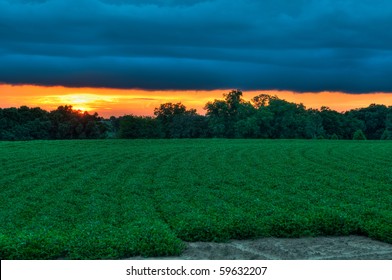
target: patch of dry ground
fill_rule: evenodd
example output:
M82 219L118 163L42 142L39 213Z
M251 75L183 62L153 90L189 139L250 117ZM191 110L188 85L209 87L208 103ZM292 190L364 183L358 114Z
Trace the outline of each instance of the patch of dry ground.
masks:
M161 258L159 259L198 260L250 260L254 259L273 260L377 260L392 260L392 244L380 242L366 237L358 236L346 236L344 237L314 237L291 239L293 238L266 238L251 240L232 240L227 243L199 242L187 243L187 248L180 257L176 257ZM145 259L140 257L130 259Z

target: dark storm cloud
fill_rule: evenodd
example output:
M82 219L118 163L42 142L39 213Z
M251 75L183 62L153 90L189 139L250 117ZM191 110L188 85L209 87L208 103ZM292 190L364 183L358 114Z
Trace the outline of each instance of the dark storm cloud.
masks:
M388 31L392 25L392 5L390 1L356 0L337 1L331 0L269 0L265 1L193 0L184 1L160 0L82 0L76 1L54 0L24 0L12 1L0 0L0 82L18 84L23 83L49 85L112 87L123 88L170 89L204 89L227 88L258 89L284 89L302 91L340 90L350 92L392 91L392 33Z

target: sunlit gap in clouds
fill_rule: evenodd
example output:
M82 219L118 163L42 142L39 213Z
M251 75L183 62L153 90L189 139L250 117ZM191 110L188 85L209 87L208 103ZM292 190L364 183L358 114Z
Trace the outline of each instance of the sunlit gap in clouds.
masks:
M32 107L40 107L46 110L53 110L62 105L72 105L74 109L92 113L96 112L102 117L119 116L130 114L148 116L152 116L155 108L164 103L169 102L175 103L180 102L190 108L196 109L198 113L202 114L206 113L203 109L206 103L215 99L223 99L223 94L229 92L231 89L224 89L205 91L188 90L186 91L156 90L152 91L139 89L86 88L71 88L59 86L48 87L44 86L26 85L10 85L4 84L0 86L0 108L27 106ZM244 91L243 97L246 101L250 101L253 97L262 94L275 95L290 102L302 103L308 108L318 109L322 106L326 106L332 109L340 112L357 108L366 107L373 103L392 106L392 93L349 94L338 92L324 92L312 93L314 92L300 93L289 91L267 90L259 90L257 91Z

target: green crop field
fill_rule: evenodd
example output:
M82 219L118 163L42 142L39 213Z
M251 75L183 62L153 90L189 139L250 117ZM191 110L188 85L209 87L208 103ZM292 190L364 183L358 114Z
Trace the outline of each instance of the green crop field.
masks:
M184 248L184 241L222 241L272 236L289 237L357 234L392 243L392 142L384 141L248 140L201 139L197 140L112 140L66 141L0 142L0 259L118 259L136 255L153 256L178 255Z

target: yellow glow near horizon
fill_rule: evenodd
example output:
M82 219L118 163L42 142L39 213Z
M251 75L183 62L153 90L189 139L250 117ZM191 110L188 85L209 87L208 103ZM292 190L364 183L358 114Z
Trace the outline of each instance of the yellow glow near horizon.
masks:
M229 92L231 89L222 89L206 91L197 90L177 91L161 90L123 89L101 88L73 88L58 86L48 87L44 86L24 85L16 85L0 84L0 108L17 107L24 105L31 107L40 107L46 110L53 110L62 105L72 105L74 109L92 113L96 112L102 117L119 116L127 114L142 115L153 115L153 109L163 103L170 102L174 103L181 102L189 109L194 108L201 114L206 113L203 109L206 103L215 99L223 99L223 94ZM248 101L255 96L261 94L266 94L275 95L290 102L302 103L308 108L318 109L322 106L327 106L340 112L357 108L366 107L373 103L392 106L392 93L346 94L348 93L336 92L298 93L290 91L266 90L258 91L243 91L243 98Z
M88 93L72 93L68 94L60 95L46 96L41 99L42 104L56 106L64 104L67 105L72 105L75 110L87 111L89 112L99 108L98 104L103 103L109 103L115 101L115 97L111 97Z

